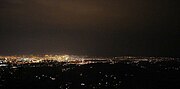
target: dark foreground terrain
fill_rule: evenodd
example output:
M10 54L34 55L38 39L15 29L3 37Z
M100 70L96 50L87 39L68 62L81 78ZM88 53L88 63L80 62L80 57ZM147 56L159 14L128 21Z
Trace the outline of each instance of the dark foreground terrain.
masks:
M155 62L145 61L140 61L136 62L127 60L123 60L115 63L108 63L110 62L102 63L101 62L86 64L68 64L64 62L52 62L54 61L38 63L30 64L10 64L6 66L1 65L0 70L0 89L180 89L180 63L178 60L160 61Z

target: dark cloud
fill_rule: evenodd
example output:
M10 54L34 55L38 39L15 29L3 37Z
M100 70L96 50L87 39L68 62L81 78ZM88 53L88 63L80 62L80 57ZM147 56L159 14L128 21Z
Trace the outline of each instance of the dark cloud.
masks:
M26 23L25 25L36 23L40 26L48 24L48 25L65 26L81 27L86 26L86 27L97 26L106 27L107 25L110 26L114 26L114 24L120 26L124 26L126 27L136 25L141 25L151 18L153 17L148 17L154 14L156 15L161 9L162 8L166 9L166 6L165 8L161 5L163 7L157 8L157 5L153 5L154 3L149 1L147 2L142 1L142 0L134 2L133 0L126 1L124 0L119 1L117 0L113 1L105 0L94 1L96 0L89 1L79 0L74 1L72 0L69 1L65 0L30 0L27 1L23 0L16 1L16 0L11 1L9 0L6 1L2 0L7 3L5 3L6 8L1 9L1 11L5 15L0 17L9 19L12 23L17 23L22 24ZM161 17L163 13L159 12L159 14Z
M146 1L142 0L134 1L136 0L112 0L114 1L106 0L0 0L0 35L0 39L3 44L1 44L0 49L4 52L0 52L1 53L35 53L33 52L41 53L48 52L84 54L88 54L123 55L178 55L180 50L178 46L180 41L179 39L179 9L178 0L150 0Z

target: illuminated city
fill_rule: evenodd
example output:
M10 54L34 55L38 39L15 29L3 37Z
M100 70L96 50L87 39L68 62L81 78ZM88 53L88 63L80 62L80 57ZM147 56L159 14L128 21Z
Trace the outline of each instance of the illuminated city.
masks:
M167 81L162 79L167 79L171 86L165 85L168 87L175 87L179 82L174 83L173 81L180 81L173 79L174 77L179 78L180 70L180 58L164 57L138 57L132 56L110 57L90 57L86 56L66 55L23 55L19 56L0 56L0 79L1 77L0 86L1 89L18 88L22 89L28 86L28 89L37 89L41 88L50 89L48 88L57 89L82 89L86 88L91 89L102 89L106 88L117 89L121 88L130 89L133 87L137 87L135 89L141 88L146 89L153 88L153 87L157 88L161 88L162 86L157 87L154 83L161 84L156 82L161 81ZM143 82L145 78L147 82ZM158 76L161 79L157 80ZM168 77L173 77L170 78L170 82ZM163 85L167 83L162 83Z
M114 57L109 58L103 57L100 58L96 57L81 56L71 55L23 55L19 56L0 56L1 66L5 64L1 64L3 63L18 64L26 64L37 63L41 63L49 61L64 62L68 64L83 64L100 63L108 63L112 64L117 63L123 61L128 61L133 63L137 63L143 61L151 62L153 63L163 61L168 61L179 60L178 58L166 57L140 57L130 56Z

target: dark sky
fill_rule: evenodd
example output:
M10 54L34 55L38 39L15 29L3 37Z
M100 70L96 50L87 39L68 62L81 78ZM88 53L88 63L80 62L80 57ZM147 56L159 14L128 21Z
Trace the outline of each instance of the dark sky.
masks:
M90 55L120 56L124 55L147 56L180 56L180 7L178 1L180 0L0 0L0 55L25 54L43 54L48 53L67 54Z

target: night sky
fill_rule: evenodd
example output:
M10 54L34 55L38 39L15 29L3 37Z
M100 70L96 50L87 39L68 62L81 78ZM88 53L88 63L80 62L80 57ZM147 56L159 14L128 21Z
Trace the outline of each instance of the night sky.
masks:
M126 55L139 56L171 56L180 57L180 7L178 1L180 0L0 0L0 55L28 54L71 54L84 55L107 56L122 56Z

